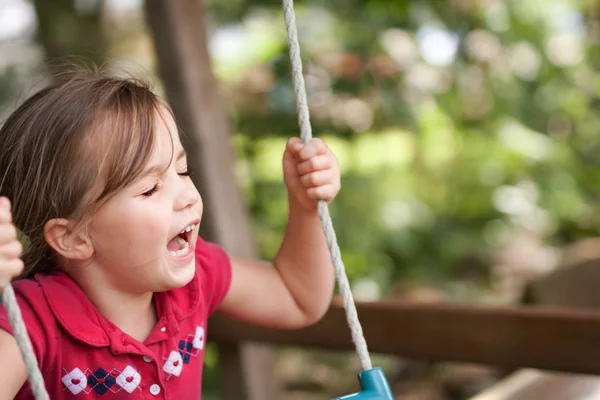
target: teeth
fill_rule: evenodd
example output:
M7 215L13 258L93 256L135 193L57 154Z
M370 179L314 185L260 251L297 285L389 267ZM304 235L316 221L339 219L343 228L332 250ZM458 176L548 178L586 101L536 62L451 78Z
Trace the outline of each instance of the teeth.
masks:
M187 226L185 229L180 232L181 234L192 231L194 228L195 230L196 225L194 224Z
M169 254L174 257L180 257L185 255L189 253L190 248L188 243L184 241L184 243L183 248L177 251L169 251ZM182 239L181 239L182 241L184 240Z

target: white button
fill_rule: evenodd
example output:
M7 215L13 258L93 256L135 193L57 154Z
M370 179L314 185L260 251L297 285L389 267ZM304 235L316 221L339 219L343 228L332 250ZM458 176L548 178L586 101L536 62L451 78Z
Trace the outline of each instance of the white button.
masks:
M161 332L165 332L166 331L166 327L162 327L161 330Z
M151 394L156 396L157 395L160 393L161 389L159 385L158 384L154 384L150 386L150 390L149 388Z
M152 361L152 358L148 356L143 356L143 360L148 363Z

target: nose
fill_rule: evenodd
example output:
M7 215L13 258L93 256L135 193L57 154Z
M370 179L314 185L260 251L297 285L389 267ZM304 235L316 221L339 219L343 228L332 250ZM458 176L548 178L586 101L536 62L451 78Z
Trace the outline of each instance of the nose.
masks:
M192 207L197 204L200 200L200 195L194 184L189 180L186 182L181 182L181 189L177 197L175 202L175 206L176 210L182 210L189 207Z

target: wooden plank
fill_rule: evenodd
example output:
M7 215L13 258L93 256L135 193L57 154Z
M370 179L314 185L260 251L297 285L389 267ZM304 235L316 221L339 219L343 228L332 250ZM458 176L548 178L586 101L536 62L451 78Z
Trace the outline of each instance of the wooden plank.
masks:
M544 276L529 283L525 288L523 300L526 304L533 304L547 306L556 306L583 309L597 309L600 304L600 294L597 289L596 283L600 277L599 272L600 260L594 257L598 255L598 239L592 238L577 243L566 249L563 263L555 270ZM502 400L507 399L516 400L539 399L568 400L600 398L600 377L592 375L550 372L528 369L520 369L475 396L470 400Z
M598 283L600 280L600 259L590 259L581 261L573 264L560 267L541 278L531 282L526 286L523 297L523 301L528 304L540 304L564 307L598 309L600 306L600 292L598 289ZM596 240L593 244L600 245L600 240Z
M483 392L474 396L469 400L524 400L541 399L564 400L589 399L596 399L600 398L600 378L594 375L571 374L543 372L537 370L523 369L512 374Z
M553 308L522 307L508 308L480 306L426 304L403 304L391 303L358 303L357 307L370 351L420 359L471 362L511 368L524 367L579 373L600 374L600 313L591 311ZM282 345L298 345L345 351L354 350L342 307L336 302L322 320L314 326L296 331L285 331L268 329L242 324L216 315L211 322L210 340L221 342L236 342L242 340L262 341Z
M234 174L235 159L230 141L231 135L227 116L211 66L205 20L205 11L203 1L195 0L166 1L162 0L147 0L146 5L146 15L153 37L161 73L169 102L173 109L178 125L184 133L182 140L188 154L188 164L193 173L193 179L203 198L204 210L201 233L204 238L219 243L232 255L250 258L257 257L248 212ZM263 346L235 343L219 350L224 361L220 362L221 396L224 400L273 400L280 399L277 382L271 378L274 374L275 354Z

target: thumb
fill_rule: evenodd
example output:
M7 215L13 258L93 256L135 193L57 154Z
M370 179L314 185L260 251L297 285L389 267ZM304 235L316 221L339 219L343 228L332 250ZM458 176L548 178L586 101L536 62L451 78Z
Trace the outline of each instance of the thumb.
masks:
M296 137L291 137L287 142L287 147L290 152L295 155L296 154L303 148L304 144L300 138Z

